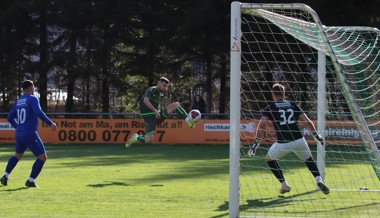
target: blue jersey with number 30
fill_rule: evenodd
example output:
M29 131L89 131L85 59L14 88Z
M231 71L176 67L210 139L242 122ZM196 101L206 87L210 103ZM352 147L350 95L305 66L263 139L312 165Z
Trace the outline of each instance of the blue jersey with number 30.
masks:
M24 94L19 98L13 106L7 117L8 121L16 130L16 136L28 135L34 133L38 130L38 118L39 118L50 126L52 122L41 109L39 101L37 97L33 95L28 94Z

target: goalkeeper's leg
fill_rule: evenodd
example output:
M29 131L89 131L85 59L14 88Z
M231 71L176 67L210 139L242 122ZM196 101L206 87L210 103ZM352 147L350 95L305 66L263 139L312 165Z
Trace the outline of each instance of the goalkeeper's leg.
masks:
M324 194L328 194L329 193L329 189L324 183L321 176L320 177L320 172L314 159L313 160L312 154L306 141L304 137L295 141L295 149L294 153L301 159L304 160L306 165L315 178L318 186L320 189Z
M279 191L282 195L283 194L290 191L291 189L291 188L287 183L284 177L280 166L276 160L267 160L267 164L271 170L274 175L282 185L282 186Z
M310 171L316 179L318 187L319 187L321 191L325 194L329 194L329 188L325 185L323 181L316 163L312 156L311 156L307 159L306 159L305 163Z
M284 146L277 142L275 142L270 148L266 157L267 161L267 164L271 170L274 175L282 185L279 191L282 194L289 192L291 189L284 177L282 170L278 162L277 161L289 153L290 153L290 150L280 149Z

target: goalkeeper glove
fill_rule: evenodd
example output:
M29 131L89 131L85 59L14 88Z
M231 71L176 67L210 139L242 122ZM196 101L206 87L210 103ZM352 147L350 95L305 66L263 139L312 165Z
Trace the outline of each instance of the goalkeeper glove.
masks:
M321 142L322 144L324 140L323 137L315 132L312 134L315 140Z
M256 138L254 143L250 148L248 152L248 157L251 157L255 156L257 148L258 148L260 144L260 140L261 140L260 138Z

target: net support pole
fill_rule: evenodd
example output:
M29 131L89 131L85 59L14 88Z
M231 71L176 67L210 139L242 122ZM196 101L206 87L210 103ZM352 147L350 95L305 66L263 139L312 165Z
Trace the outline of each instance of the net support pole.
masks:
M241 2L231 2L231 20L230 63L230 153L229 176L230 180L229 189L229 218L235 218L239 217L239 185L240 163L240 104L241 106L240 97L241 62Z
M326 86L326 56L324 52L318 51L318 84L317 91L318 89L317 100L317 132L322 135L323 138L326 139L325 131L326 127L326 113L327 109ZM320 172L322 178L325 179L325 144L318 141L317 144L317 165Z

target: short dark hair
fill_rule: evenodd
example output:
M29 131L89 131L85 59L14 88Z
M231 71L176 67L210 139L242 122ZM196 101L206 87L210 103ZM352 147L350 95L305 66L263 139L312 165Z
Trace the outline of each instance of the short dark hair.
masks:
M160 77L159 81L163 82L170 83L169 79L165 77Z
M27 89L32 86L34 85L33 81L29 80L25 80L22 84L22 88L23 90Z
M272 93L276 96L286 97L285 96L285 87L282 85L278 83L277 83L273 85L272 88Z

